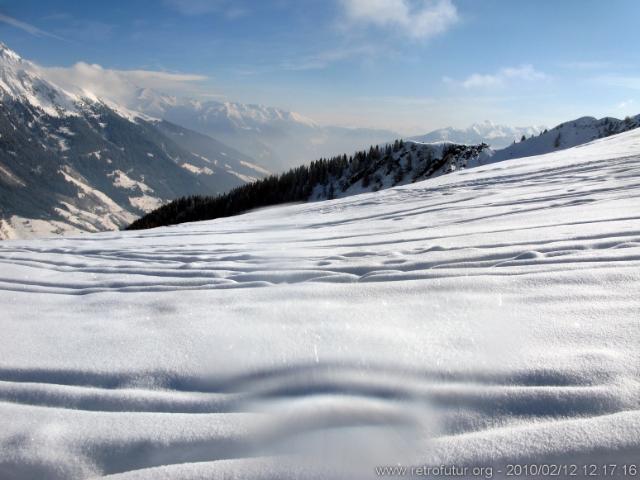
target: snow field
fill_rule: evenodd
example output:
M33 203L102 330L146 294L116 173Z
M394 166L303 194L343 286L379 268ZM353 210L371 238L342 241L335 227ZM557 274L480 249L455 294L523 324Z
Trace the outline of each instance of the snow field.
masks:
M532 462L592 463L597 461L637 463L640 449L640 174L640 132L632 131L561 152L483 166L407 186L330 201L266 209L231 218L146 231L104 233L79 237L5 242L0 245L0 329L3 333L0 373L0 478L184 478L375 478L374 465L405 464L499 465Z

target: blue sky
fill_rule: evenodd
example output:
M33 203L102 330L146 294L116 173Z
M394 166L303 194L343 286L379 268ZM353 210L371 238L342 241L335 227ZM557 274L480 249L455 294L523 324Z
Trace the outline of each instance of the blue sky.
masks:
M515 125L543 124L548 126L583 115L618 116L640 113L640 52L637 38L640 4L638 0L270 0L136 0L103 2L60 0L0 0L0 39L23 56L47 67L65 67L72 75L82 75L85 70L72 69L77 63L101 66L104 70L171 93L270 105L296 111L325 124L389 128L404 133L419 133L449 125L462 127L485 119Z

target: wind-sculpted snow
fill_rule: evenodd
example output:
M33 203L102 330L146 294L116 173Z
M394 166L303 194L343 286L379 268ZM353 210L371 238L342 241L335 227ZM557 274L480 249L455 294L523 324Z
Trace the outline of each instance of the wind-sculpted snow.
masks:
M232 218L151 230L0 244L0 329L3 337L0 370L0 479L74 479L104 477L116 479L303 478L376 478L375 465L462 465L501 469L508 463L639 463L640 442L640 132L633 131L554 154L493 164L410 185L336 200L267 209Z

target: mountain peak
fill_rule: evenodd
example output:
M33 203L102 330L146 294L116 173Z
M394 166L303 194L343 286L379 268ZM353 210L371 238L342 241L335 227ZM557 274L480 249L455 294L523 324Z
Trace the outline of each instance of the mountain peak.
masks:
M9 65L14 65L22 63L23 61L22 57L15 52L2 42L0 42L0 64L2 67L6 67Z

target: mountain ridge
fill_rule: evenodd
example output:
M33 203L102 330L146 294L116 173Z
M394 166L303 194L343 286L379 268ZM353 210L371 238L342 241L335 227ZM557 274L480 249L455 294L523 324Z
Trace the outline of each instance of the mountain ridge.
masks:
M640 127L640 114L633 117L627 117L623 120L612 117L604 117L600 119L590 116L586 116L564 122L551 129L544 131L537 135L511 145L494 153L491 161L500 161L544 154L585 144L595 140L634 129Z
M93 96L90 92L72 92L56 85L40 75L36 67L3 44L0 48L0 187L0 239L67 233L91 232L118 229L130 223L137 217L176 197L187 194L221 192L263 176L266 170L256 164L254 160L210 138L130 110ZM192 139L188 149L182 137Z

